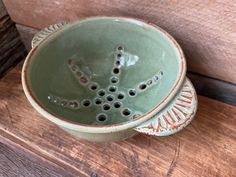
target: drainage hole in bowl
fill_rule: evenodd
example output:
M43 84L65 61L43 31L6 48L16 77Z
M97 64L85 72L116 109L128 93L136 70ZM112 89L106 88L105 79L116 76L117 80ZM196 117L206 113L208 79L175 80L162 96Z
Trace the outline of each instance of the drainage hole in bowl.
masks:
M117 87L115 86L110 86L109 85L108 90L113 93L117 91Z
M73 109L77 109L79 107L79 103L76 101L70 101L69 103L69 107Z
M102 99L100 98L95 98L94 101L95 106L96 105L100 105L102 103Z
M131 115L131 110L127 108L126 108L122 110L122 115L127 116Z
M122 56L121 52L120 54L119 52L117 55L118 58L121 58Z
M119 74L120 70L119 68L114 68L113 70L113 74L117 74L115 75Z
M103 107L102 107L104 111L106 111L110 110L111 107L110 104L105 103L104 105L103 103Z
M119 60L117 60L116 63L117 67L118 66L121 64Z
M71 69L74 73L75 72L78 70L78 67L75 65L72 65Z
M50 102L53 102L54 98L52 95L48 95L48 97L47 97Z
M68 102L66 100L62 100L60 103L60 106L65 107L67 106Z
M122 103L120 102L116 102L112 105L116 108L120 108L122 105Z
M94 91L98 89L98 84L96 83L91 83L89 87L90 90Z
M68 65L72 65L73 61L72 59L68 59L67 63L68 61Z
M122 49L123 51L123 47L122 46L118 46L117 49L121 51Z
M119 78L115 76L114 76L110 78L111 83L115 84L119 82Z
M109 95L106 97L107 101L111 101L110 102L114 100L114 96L113 95Z
M128 95L132 97L136 95L136 90L134 89L130 89L128 93L130 94Z
M87 84L88 82L88 78L85 76L81 76L80 79L80 83L83 84Z
M147 85L149 85L149 86L153 84L151 83L153 83L151 79L147 81Z
M60 98L56 97L53 98L53 103L58 104L60 103Z
M153 81L154 79L154 82L158 81L159 77L158 76L154 76Z
M102 97L103 96L106 94L106 91L102 89L98 91L97 94L97 95Z
M119 93L117 96L118 99L120 100L124 99L125 96L124 93Z
M147 86L145 83L143 83L139 85L139 89L141 90L145 90Z
M76 71L76 75L79 77L82 76L82 72L80 71Z
M82 101L82 105L85 107L89 107L91 105L91 101L87 99L86 99Z
M103 113L101 113L97 115L96 118L97 122L101 122L99 123L107 121L107 115Z

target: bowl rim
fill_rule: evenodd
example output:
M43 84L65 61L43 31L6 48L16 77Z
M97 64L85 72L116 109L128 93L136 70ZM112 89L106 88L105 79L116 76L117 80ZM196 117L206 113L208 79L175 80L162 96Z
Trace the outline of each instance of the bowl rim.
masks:
M120 131L135 127L148 120L149 120L155 116L171 101L178 91L182 85L185 78L186 72L186 64L185 57L182 50L180 46L174 38L168 33L164 30L158 26L148 21L130 17L102 16L97 16L95 17L89 17L69 23L59 30L50 34L41 41L38 45L31 49L24 62L21 75L22 79L22 84L24 92L27 98L33 107L42 115L51 121L65 128L71 129L76 131L90 133L108 133ZM169 40L177 50L179 57L178 63L181 68L180 68L177 79L170 90L168 94L153 108L141 116L135 119L128 121L116 124L108 125L91 125L83 124L71 121L64 118L58 115L48 111L35 97L32 92L29 86L27 76L27 70L29 62L32 62L33 58L33 54L36 52L38 47L42 45L47 39L52 38L56 38L60 33L73 26L84 22L96 20L102 20L100 19L110 20L121 21L143 26L154 29Z

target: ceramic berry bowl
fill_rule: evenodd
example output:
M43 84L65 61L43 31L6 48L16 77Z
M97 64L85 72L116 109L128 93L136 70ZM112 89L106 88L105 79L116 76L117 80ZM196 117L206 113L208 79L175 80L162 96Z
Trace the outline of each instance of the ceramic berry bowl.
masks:
M186 77L186 64L184 55L178 43L165 31L155 25L131 18L111 17L95 17L67 24L63 23L52 25L36 34L32 41L32 49L28 55L23 67L22 78L23 89L29 101L35 109L45 117L76 137L92 141L118 141L131 137L138 133L143 133L156 136L164 136L176 133L190 123L196 113L197 105L196 93L190 81Z

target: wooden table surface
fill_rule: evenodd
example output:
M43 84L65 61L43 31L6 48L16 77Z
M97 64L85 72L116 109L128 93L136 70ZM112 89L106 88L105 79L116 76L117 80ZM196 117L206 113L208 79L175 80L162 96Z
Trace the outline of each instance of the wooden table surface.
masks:
M221 177L236 176L236 107L220 102L200 96L199 97L199 108L196 117L190 125L182 131L174 135L166 137L156 137L140 134L126 141L111 143L94 143L81 140L77 140L37 113L31 106L24 95L21 84L21 70L22 64L19 64L5 76L0 81L0 176L30 176L34 177L41 176L87 176L98 177L102 176L125 177L133 176L138 177L157 177L162 176L187 177L203 176L210 177L223 176Z

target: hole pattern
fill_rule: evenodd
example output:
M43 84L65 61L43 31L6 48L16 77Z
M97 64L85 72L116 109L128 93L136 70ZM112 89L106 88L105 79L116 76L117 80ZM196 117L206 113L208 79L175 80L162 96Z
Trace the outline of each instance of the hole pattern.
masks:
M80 107L79 101L75 100L69 100L55 96L51 95L50 95L46 98L48 98L48 100L56 105L66 108L73 109L79 109Z
M81 103L82 107L88 108L92 105L100 105L101 111L109 111L113 109L118 109L122 108L120 113L127 118L129 116L130 119L134 119L142 115L137 113L132 115L132 110L128 108L123 108L123 102L126 97L125 93L116 87L118 85L122 68L126 61L126 57L129 57L129 53L126 53L123 46L118 46L115 51L114 58L114 65L111 71L111 76L109 80L112 85L109 85L107 89L101 88L97 82L91 82L90 77L86 75L76 63L73 59L68 59L67 64L71 72L77 80L82 86L86 86L90 90L96 93L97 97L93 98L93 102L89 99L84 99ZM128 90L127 94L131 97L133 97L146 90L154 85L158 83L158 82L163 76L165 72L161 71L145 81L143 81L136 85L136 87ZM80 108L80 101L76 100L70 100L51 95L49 95L48 98L49 102L59 106L71 109L76 109ZM104 113L99 113L96 117L97 122L103 122L107 121L107 115ZM109 94L107 96L107 90ZM115 87L114 84L117 84Z
M153 78L146 80L148 81L141 82L138 86L139 91L142 92L146 90L146 89L151 87L157 84L158 82L162 77L164 73L162 72L164 71L160 71L160 72L152 77Z
M68 59L68 66L74 76L79 82L80 84L84 86L88 84L90 81L88 77L89 76L86 76L84 72L80 69L78 65L76 65L75 61L71 60L73 59Z
M120 71L121 66L121 62L120 60L124 58L123 53L124 55L124 48L122 46L118 46L116 49L115 53L115 57L114 66L112 70L112 74L115 75L120 75L121 73L121 69Z

